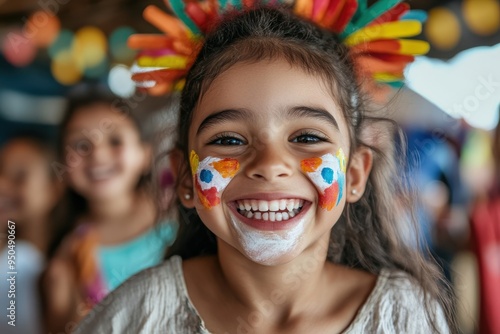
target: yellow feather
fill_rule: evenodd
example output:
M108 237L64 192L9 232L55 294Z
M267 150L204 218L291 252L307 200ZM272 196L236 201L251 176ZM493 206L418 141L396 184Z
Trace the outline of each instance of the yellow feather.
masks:
M349 46L353 46L358 44L380 39L391 39L403 37L408 37L417 35L421 32L422 26L420 21L412 20L407 20L405 21L398 21L385 23L378 25L369 26L361 29L348 36L345 41L345 44Z
M187 58L180 56L172 56L168 56L152 57L148 56L144 56L137 58L137 64L141 67L160 67L176 69L185 69L187 65Z
M383 82L391 82L400 81L404 79L402 76L396 76L391 74L385 73L375 73L373 76L373 77L376 81Z
M425 41L417 40L399 40L400 45L400 49L399 54L406 55L421 55L425 54L429 51L430 47L429 43Z

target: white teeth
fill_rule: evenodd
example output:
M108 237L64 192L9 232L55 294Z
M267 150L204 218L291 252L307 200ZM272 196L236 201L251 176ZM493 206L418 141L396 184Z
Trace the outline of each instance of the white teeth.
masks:
M96 167L94 168L89 168L87 173L90 178L97 181L106 179L114 175L115 170L113 168L107 167Z
M242 210L241 214L246 217L255 219L260 220L266 220L274 222L275 221L285 221L292 218L298 214L298 210L294 210L289 212L278 212L270 211L262 213L263 212L257 211L256 212L250 211Z
M274 200L269 202L269 211L279 211L280 203L280 201L276 200Z
M264 211L268 211L269 209L268 202L266 201L258 201L258 207L259 211L264 212Z
M285 221L294 217L300 213L305 201L301 199L285 199L268 201L252 199L250 200L241 200L237 201L236 205L242 215L248 218L275 222L276 221Z

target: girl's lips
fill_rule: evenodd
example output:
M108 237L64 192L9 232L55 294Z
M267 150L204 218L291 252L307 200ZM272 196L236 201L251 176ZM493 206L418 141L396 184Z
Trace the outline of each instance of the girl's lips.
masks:
M289 217L288 220L276 221L267 220L261 219L249 218L241 214L238 209L236 202L230 202L228 206L231 211L236 219L249 226L255 229L265 231L275 231L286 230L291 228L298 224L303 218L311 206L312 203L309 201L304 201L303 205L299 212L293 217Z
M113 178L117 173L116 168L112 167L96 167L92 168L88 168L86 171L87 178L92 182L97 183L104 182L109 180Z

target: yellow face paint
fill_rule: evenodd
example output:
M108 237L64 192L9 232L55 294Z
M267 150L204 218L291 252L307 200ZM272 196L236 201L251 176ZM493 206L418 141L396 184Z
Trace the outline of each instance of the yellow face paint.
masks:
M342 149L340 147L335 156L336 156L339 161L342 172L346 173L346 163L347 165L346 157Z
M199 162L199 158L195 151L193 149L190 154L190 163L192 175L196 175L195 174L198 168Z

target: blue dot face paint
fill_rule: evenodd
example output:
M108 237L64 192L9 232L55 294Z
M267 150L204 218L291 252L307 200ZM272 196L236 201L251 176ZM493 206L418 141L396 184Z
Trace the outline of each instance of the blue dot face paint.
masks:
M312 181L320 192L319 204L325 210L330 211L339 204L342 197L345 184L346 162L345 156L341 148L339 148L335 155L329 153L322 156L305 159L301 161L301 169Z
M323 180L328 184L332 184L333 182L334 172L331 168L327 167L325 167L321 170L321 174L323 178Z
M212 181L213 177L213 176L212 172L206 169L201 170L201 171L199 176L201 181L205 183L210 183Z

